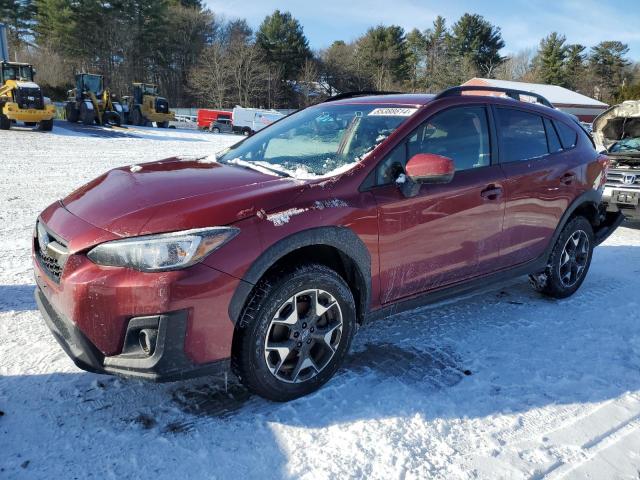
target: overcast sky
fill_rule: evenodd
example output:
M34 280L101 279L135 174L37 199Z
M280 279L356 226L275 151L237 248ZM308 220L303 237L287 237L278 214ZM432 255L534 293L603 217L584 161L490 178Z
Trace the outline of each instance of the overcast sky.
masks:
M284 0L277 1L259 0L207 0L209 7L215 12L228 18L245 17L253 28L257 28L265 16L277 8L283 11L290 11L301 23L312 48L320 49L330 45L333 40L353 40L365 32L368 27L380 24L401 26L408 30L416 27L423 30L429 27L437 15L443 15L451 25L465 12L478 13L501 28L506 45L505 54L538 45L540 39L555 30L566 35L568 43L578 43L591 46L603 40L619 40L629 45L631 59L640 60L640 0L601 1L591 0L560 0L552 1L530 0L487 0L483 1L461 0L438 1L398 0Z

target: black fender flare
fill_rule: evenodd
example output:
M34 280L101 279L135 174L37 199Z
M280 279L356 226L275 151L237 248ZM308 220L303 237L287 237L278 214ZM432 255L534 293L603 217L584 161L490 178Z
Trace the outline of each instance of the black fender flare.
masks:
M592 224L595 232L599 224L598 214L602 196L601 192L595 189L591 189L584 192L574 199L574 200L564 212L557 226L543 255L544 260L548 259L563 229L569 220L579 208L586 206L592 207L596 214L595 219L588 219Z
M295 233L278 241L265 250L253 263L244 275L233 295L228 308L229 317L235 326L240 318L245 305L254 287L271 267L288 254L303 247L316 246L331 246L355 264L361 287L359 307L359 317L364 318L368 312L371 292L371 260L369 252L364 243L352 230L346 227L328 226L313 228Z

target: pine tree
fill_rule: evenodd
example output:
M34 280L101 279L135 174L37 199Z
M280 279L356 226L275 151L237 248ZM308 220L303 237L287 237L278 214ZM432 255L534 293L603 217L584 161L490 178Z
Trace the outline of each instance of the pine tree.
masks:
M408 60L409 54L403 28L396 26L379 26L370 29L357 43L357 55L361 57L366 69L371 75L375 88L379 90L389 90L395 85L402 82L408 78L409 70Z
M567 74L565 64L567 57L568 47L565 45L566 37L555 32L541 40L537 55L534 58L533 63L537 80L543 83L562 86L567 86Z
M426 47L427 43L425 35L417 29L413 29L406 37L407 49L408 53L407 58L407 62L409 70L410 88L413 92L417 90L424 70L426 59Z
M584 53L586 47L579 44L572 44L567 46L567 53L565 63L565 74L567 87L573 90L578 90L585 72L585 62L586 56Z
M301 24L288 12L282 12L275 10L273 14L266 17L260 26L256 36L256 43L262 50L268 62L282 66L283 79L288 80L296 80L306 60L312 57L307 38L305 36Z
M31 39L33 33L32 29L35 12L35 6L33 0L0 0L0 23L4 23L7 27L8 31L8 39L13 49L17 47L22 43Z
M491 77L496 67L500 65L505 59L498 53L505 45L501 35L500 28L494 26L480 15L466 13L452 26L452 32L449 38L450 52L467 60L478 72L487 77Z
M619 94L623 81L625 69L630 63L625 57L629 50L628 46L619 41L604 41L592 48L589 58L589 63L600 91L599 96L606 100L611 101Z

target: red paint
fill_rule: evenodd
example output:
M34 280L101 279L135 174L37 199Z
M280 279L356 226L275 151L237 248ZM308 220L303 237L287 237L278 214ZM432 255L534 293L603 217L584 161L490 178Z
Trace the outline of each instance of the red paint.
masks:
M441 110L455 105L486 104L513 106L514 100L479 96L450 97L433 102L430 95L352 98L342 103L416 105L422 108L349 172L328 180L304 181L281 178L233 166L173 159L141 165L142 170L132 172L128 167L112 170L46 209L40 217L50 230L66 241L72 254L58 285L50 281L34 261L34 270L55 308L72 320L105 355L121 353L124 333L129 317L186 309L190 312L184 349L196 364L229 357L234 327L228 315L229 302L239 284L260 253L293 233L323 226L349 227L363 242L371 259L371 309L375 310L387 303L502 269L539 255L547 244L564 211L575 197L598 183L605 164L587 142L581 142L575 149L525 162L496 164L486 167L456 172L449 184L423 184L416 197L406 198L396 184L365 190L360 188L377 164L427 118ZM143 273L128 269L99 267L87 259L86 252L97 244L116 238L220 225L234 225L240 229L238 236L195 266L175 272ZM441 173L450 171L450 160L432 155L422 155L408 166L409 174ZM295 208L301 211L280 226L269 220L269 215ZM538 105L527 105L522 108L561 120L562 114ZM317 203L340 199L338 207L319 208ZM562 182L568 173L574 176L570 183Z
M199 109L197 113L197 124L198 128L202 129L206 129L210 128L211 124L221 118L223 118L231 120L232 116L232 112L221 110L203 109Z
M408 176L415 180L425 179L449 181L455 172L455 168L453 160L449 158L440 155L419 153L413 156L407 163L405 169Z

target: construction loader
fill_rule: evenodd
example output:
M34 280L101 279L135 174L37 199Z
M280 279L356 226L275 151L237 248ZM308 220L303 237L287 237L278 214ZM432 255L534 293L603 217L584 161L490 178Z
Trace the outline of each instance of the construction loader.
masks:
M72 123L81 122L85 125L91 125L95 124L103 126L120 126L122 122L123 108L116 98L104 85L103 76L85 73L76 74L76 87L68 92L68 99L65 103L65 111L67 120Z
M5 130L10 129L12 124L19 121L24 122L26 126L33 126L38 125L39 130L46 131L52 130L54 117L56 111L50 100L43 96L41 89L34 81L34 68L28 64L9 61L8 45L5 25L0 23L0 129Z
M158 94L158 88L155 84L139 83L133 83L132 95L123 97L125 116L129 124L140 126L145 126L154 121L158 128L167 128L170 121L175 121L175 114L169 110L169 105L167 100Z

